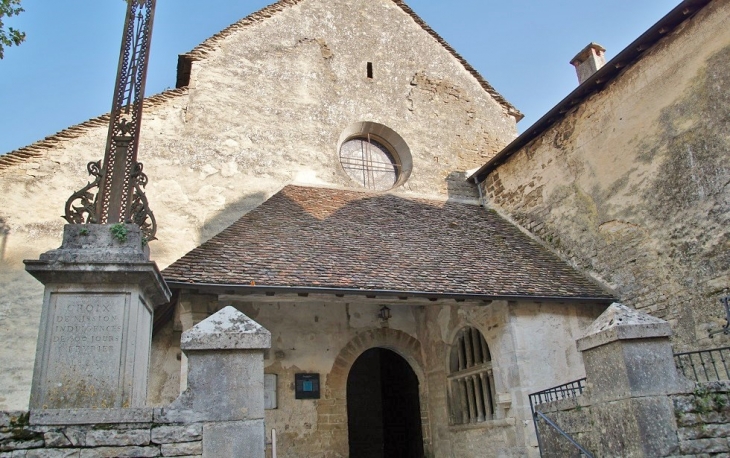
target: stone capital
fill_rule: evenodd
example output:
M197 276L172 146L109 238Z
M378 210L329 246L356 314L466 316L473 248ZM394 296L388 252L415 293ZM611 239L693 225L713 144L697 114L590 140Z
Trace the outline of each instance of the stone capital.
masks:
M26 271L46 286L53 284L78 285L137 285L152 308L170 301L171 293L155 262L149 260L149 248L143 243L141 231L138 226L131 224L123 225L126 231L124 237L115 237L111 230L113 225L73 225L69 224L64 227L63 241L60 248L41 254L38 260L25 260Z
M268 330L231 306L227 306L215 314L200 322L182 334L181 343L181 350L223 350L246 349L269 349L271 344L271 336Z
M577 347L580 352L621 340L661 338L668 338L672 333L669 323L665 321L637 311L619 303L613 303L587 330L585 336L577 340Z

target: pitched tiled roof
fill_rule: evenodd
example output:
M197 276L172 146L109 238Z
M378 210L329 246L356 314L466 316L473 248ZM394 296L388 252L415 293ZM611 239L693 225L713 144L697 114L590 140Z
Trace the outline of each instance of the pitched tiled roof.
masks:
M353 290L501 297L588 298L610 299L610 295L496 214L476 205L405 198L393 195L295 186L288 186L207 242L190 252L162 272L171 287L183 287L188 284L230 286L313 288L329 288Z
M177 87L187 86L190 73L190 66L193 61L204 59L210 52L216 49L221 41L237 31L250 25L264 21L275 14L302 2L304 0L280 0L238 21L209 38L189 52L180 56L178 64L178 72ZM524 116L518 109L511 104L486 81L478 71L474 68L453 48L424 21L402 0L391 0L407 14L425 31L429 34L444 48L476 79L483 89L499 103L507 112L520 121Z

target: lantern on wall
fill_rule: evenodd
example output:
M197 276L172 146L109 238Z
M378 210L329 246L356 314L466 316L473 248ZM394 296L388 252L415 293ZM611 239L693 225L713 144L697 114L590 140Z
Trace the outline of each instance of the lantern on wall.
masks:
M392 317L390 309L387 306L383 305L380 309L378 313L378 317L383 321L387 321Z

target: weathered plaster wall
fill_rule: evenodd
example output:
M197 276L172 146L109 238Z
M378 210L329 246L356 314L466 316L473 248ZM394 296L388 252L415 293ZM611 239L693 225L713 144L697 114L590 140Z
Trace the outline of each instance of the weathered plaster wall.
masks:
M352 364L366 350L376 347L392 349L407 361L420 381L421 418L427 456L514 456L535 455L537 445L526 394L585 376L582 360L574 342L606 307L587 304L542 304L498 301L494 303L441 301L431 302L351 298L278 296L273 298L227 295L218 297L218 307L232 305L270 331L272 346L265 359L266 373L278 375L278 409L265 411L267 436L276 428L279 456L346 456L348 451L346 382ZM473 326L481 331L488 343L493 359L496 388L500 403L494 420L472 425L450 426L446 379L452 342L464 326ZM180 393L175 384L180 365L174 356L179 350L179 342L158 337L153 343L153 361L157 361L155 373L150 380L151 404L166 405ZM294 374L299 372L319 373L322 386L322 398L318 400L295 400L294 395ZM388 304L393 316L384 327L377 315L382 304ZM203 315L215 312L206 305ZM182 301L194 301L184 294Z
M423 431L428 456L512 456L535 455L536 446L527 397L529 393L585 376L582 361L574 342L605 308L588 304L547 304L494 302L490 304L447 301L430 302L352 298L279 296L271 298L226 295L218 297L218 307L232 305L268 329L272 336L272 346L265 360L266 373L278 374L278 409L266 411L267 434L277 429L279 456L348 456L346 383L351 366L362 352L373 347L390 348L406 360L419 378ZM496 389L499 399L496 419L476 425L449 426L447 383L450 350L459 331L466 326L475 326L485 335L492 355ZM154 341L153 360L158 360L156 377L150 380L150 391L159 394L151 403L163 405L175 398L179 391L168 381L177 380L175 355L180 349L174 341L161 338ZM322 399L316 400L294 400L294 374L300 372L321 373ZM388 304L393 316L384 328L377 315L382 304ZM200 310L209 310L208 299L200 301ZM183 294L181 302L195 302Z
M486 306L463 305L438 308L426 307L419 319L419 328L428 368L429 399L432 403L431 415L432 431L436 456L475 456L489 450L488 456L536 456L536 444L527 395L536 391L585 376L582 360L575 346L575 340L602 311L605 307L586 304L551 304L519 303L499 301ZM498 401L496 419L482 424L450 427L446 402L448 363L451 347L458 331L466 326L476 327L484 335L493 357L494 376Z
M490 205L505 213L573 263L613 287L622 302L669 321L675 330L677 348L722 344L726 338L707 341L708 330L724 325L719 298L730 283L730 184L730 169L728 165L730 106L730 1L715 1L651 49L641 60L583 103L492 172L483 185Z
M353 186L338 163L337 143L342 131L355 122L372 121L388 125L407 141L413 156L413 171L406 185L393 192L452 198L476 199L476 190L462 185L463 171L480 165L516 135L515 121L458 61L390 0L325 1L306 0L242 28L213 44L206 57L193 63L191 86L155 98L145 111L139 156L150 179L148 196L159 225L158 241L151 243L152 256L162 268L222 229L290 182L344 186ZM65 200L88 182L85 163L102 158L107 126L103 118L65 132L33 149L28 158L2 162L0 169L0 234L0 331L7 343L0 350L0 409L23 409L27 404L42 293L42 287L23 271L22 260L35 258L60 244ZM373 62L374 79L367 79L366 62Z
M174 322L172 320L156 333L152 340L152 348L150 356L150 368L148 378L148 391L147 404L151 406L163 406L173 401L181 393L181 361L183 356L180 347L181 329L174 329Z

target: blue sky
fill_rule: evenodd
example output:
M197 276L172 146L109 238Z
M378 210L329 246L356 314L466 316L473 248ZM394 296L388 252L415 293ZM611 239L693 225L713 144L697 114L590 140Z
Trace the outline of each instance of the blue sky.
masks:
M511 1L483 0L406 0L411 7L478 70L497 90L526 115L518 126L522 132L576 87L577 79L569 60L589 42L595 41L607 48L607 58L611 58L678 4L680 0L533 0ZM0 64L0 154L25 146L65 128L107 112L110 108L126 3L120 0L24 0L25 12L18 17L6 18L6 25L26 31L28 40L19 47L7 48ZM177 57L228 25L268 4L274 0L158 0L147 88L147 96L174 87ZM104 152L90 152L91 158Z

